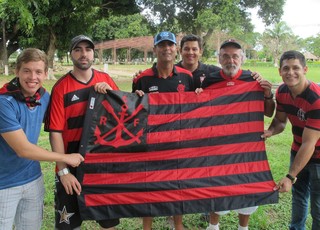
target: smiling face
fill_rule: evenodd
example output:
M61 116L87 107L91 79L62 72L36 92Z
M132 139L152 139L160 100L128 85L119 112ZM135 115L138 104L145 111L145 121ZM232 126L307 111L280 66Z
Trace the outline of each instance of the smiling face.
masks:
M185 42L184 42L183 46L180 50L180 53L182 57L183 63L183 64L190 65L198 65L198 62L202 54L202 50L200 49L198 41L187 41Z
M84 41L85 42L81 42L75 46L75 47L71 52L71 59L73 63L75 68L77 68L81 70L87 70L92 66L94 59L94 50L93 50L91 45L88 42Z
M279 73L282 78L284 83L290 88L292 89L296 89L303 88L307 80L305 76L308 70L307 66L303 66L299 60L300 59L286 59L282 61L282 65L279 69Z
M16 70L16 76L18 77L22 92L25 97L32 96L35 94L42 85L43 81L46 79L48 72L47 72L45 63L42 61L31 61L29 62L25 62L21 63L21 67L20 68Z
M153 48L153 50L157 57L157 61L158 63L169 62L174 62L177 53L177 49L176 44L170 41L163 41L159 43Z

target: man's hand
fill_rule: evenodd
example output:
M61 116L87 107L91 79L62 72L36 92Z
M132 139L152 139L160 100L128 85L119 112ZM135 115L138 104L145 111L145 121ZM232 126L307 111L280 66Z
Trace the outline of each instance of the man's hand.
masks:
M251 75L255 80L259 81L263 79L261 75L257 72L252 72Z
M78 167L81 163L82 161L83 163L84 159L82 155L78 153L74 153L72 154L65 154L65 160L64 158L63 162L73 167Z
M141 90L136 90L135 92L138 96L142 97L144 94L145 93Z
M272 85L269 81L262 79L264 80L259 81L260 85L264 90L264 96L265 98L269 98L272 97L272 93L271 88L272 90Z
M98 82L100 83L96 83L94 86L94 90L97 92L105 94L107 93L107 90L112 90L112 88L105 82Z
M199 94L203 92L203 89L201 88L197 88L195 91L196 94Z
M261 138L265 140L266 139L272 136L272 132L269 130L264 130L264 134L261 135Z
M285 177L274 187L275 192L277 189L280 192L286 192L290 191L292 186L292 182L289 178Z
M60 175L60 180L62 184L63 185L65 190L68 195L73 195L73 190L75 191L77 195L80 195L81 191L81 186L77 179L73 174L69 173L68 174L61 176Z
M133 75L133 80L135 80L143 71L144 70L140 70Z
M264 89L264 95L267 99L268 98L272 96L272 90L271 92L272 86L272 84L268 81L264 79L263 78L260 74L256 72L252 72L252 74L251 74L254 79L259 82L260 86Z

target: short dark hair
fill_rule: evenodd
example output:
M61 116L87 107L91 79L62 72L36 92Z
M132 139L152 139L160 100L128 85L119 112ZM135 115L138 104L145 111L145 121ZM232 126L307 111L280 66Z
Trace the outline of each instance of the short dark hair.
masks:
M304 67L306 66L306 62L305 57L301 52L293 50L289 50L291 51L287 51L283 53L280 59L280 68L282 67L284 59L285 60L294 59L298 59L301 65Z
M188 34L190 35L186 35L181 39L180 44L180 48L182 49L185 42L192 41L197 41L200 49L202 49L202 41L201 37L198 36L193 34Z

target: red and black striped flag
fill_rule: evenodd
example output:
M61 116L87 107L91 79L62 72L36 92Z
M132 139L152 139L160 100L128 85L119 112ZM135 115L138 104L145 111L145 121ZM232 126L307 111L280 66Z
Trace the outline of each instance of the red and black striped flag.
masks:
M88 105L80 152L85 154L85 162L78 169L78 178L82 185L82 192L79 198L80 211L83 219L96 219L145 216L161 216L235 209L278 202L278 192L273 191L274 184L267 159L264 142L260 137L264 129L264 96L261 88L255 81L231 87L206 91L198 96L194 92L149 94L141 98L134 94L118 91L111 91L106 95L98 94L92 91Z

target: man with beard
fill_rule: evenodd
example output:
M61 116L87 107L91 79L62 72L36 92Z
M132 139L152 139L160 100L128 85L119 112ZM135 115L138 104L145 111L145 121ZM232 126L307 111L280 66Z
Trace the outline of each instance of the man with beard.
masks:
M78 151L81 137L85 113L90 90L93 85L96 91L100 93L105 93L109 90L118 90L117 86L108 74L93 69L92 66L94 59L94 44L90 38L84 35L80 35L75 37L71 40L70 53L73 64L73 69L64 76L59 79L52 89L50 102L45 123L45 131L50 131L50 141L52 150L63 154L67 154ZM76 168L69 167L66 163L57 162L56 167L57 174L56 179L55 206L55 228L60 230L63 229L80 229L82 221L79 211L77 200L77 196L81 191L81 186L76 177ZM98 222L102 229L113 229L119 222L118 218L110 220L107 216L105 220Z
M205 87L205 89L215 89L225 87L231 87L235 85L243 83L257 80L260 84L260 85L264 90L264 114L269 117L273 115L275 104L273 99L273 95L271 90L272 84L265 80L260 76L255 79L255 77L252 77L252 72L243 70L242 71L241 66L245 59L245 55L240 44L234 39L230 39L223 42L220 47L219 58L219 63L221 64L222 70L216 72L209 75L202 83L202 88L197 88L195 93L201 93ZM259 207L255 206L256 207L251 207L235 210L239 215L239 223L238 230L247 230L250 215ZM221 212L214 212L210 213L210 217L209 226L206 230L219 230L219 216L227 213L230 211L223 211Z

